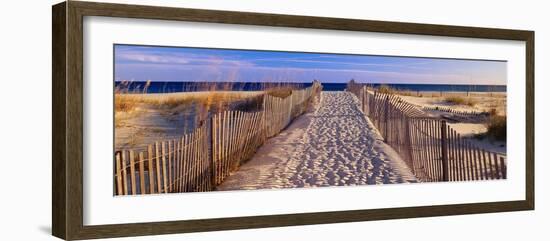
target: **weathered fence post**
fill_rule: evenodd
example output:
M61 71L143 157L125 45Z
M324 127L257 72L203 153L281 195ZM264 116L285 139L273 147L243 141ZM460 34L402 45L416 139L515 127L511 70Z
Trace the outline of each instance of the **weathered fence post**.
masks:
M411 167L412 170L415 171L414 167L413 152L412 142L410 132L410 123L409 117L404 115L405 127L405 141L407 149L407 153L409 157L409 160Z
M388 116L389 106L389 95L387 96L386 97L384 109L384 118L385 122L384 131L384 139L386 143L388 140L388 124L389 120Z
M442 151L441 149L442 156L441 161L442 159L442 165L443 181L449 181L449 175L447 145L448 140L447 139L447 124L445 120L441 120L441 145Z
M368 88L365 86L363 89L363 93L365 100L365 114L369 115L370 113L370 105L368 92Z
M504 157L501 156L500 159L501 171L502 177L503 179L507 179L507 169L506 164L504 160Z
M216 135L216 123L215 118L217 118L217 114L212 114L212 115L209 119L210 123L209 128L210 126L210 131L209 136L210 140L209 141L211 147L210 148L211 170L210 169L211 175L211 184L210 188L212 191L217 184L216 179L217 175L216 168L216 164L217 166L216 159L217 150Z

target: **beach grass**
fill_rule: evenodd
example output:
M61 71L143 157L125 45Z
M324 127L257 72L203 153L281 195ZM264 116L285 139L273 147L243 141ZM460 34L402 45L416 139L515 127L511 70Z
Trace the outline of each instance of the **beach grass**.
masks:
M201 82L194 86L202 91L186 92L164 93L147 93L147 89L150 84L149 80L141 91L130 88L132 82L126 81L122 81L120 85L115 90L115 112L131 112L141 104L146 104L156 108L170 109L181 105L195 103L199 104L199 106L204 107L208 110L213 106L222 107L227 105L227 103L237 102L256 97L264 93L273 96L281 98L285 98L291 95L294 90L298 89L298 86L288 83L264 83L261 88L261 91L253 91L235 90L235 83L231 83L221 86L200 86Z
M395 94L396 92L397 91L388 85L380 85L378 88L378 92L384 94Z
M266 94L276 97L281 98L285 98L291 95L293 90L295 90L295 88L289 87L278 87L274 88L271 88L266 90Z
M154 94L115 94L115 111L124 112L130 112L139 104L146 104L161 108L172 108L180 105L193 103L194 102L203 103L207 105L212 105L224 102L229 102L254 97L260 94L257 92L225 91L210 91L208 92L184 92L176 93Z
M133 110L136 106L136 102L132 99L134 98L127 98L119 94L115 94L115 104L114 109L115 107L115 112L129 112Z
M404 89L396 89L388 85L382 85L378 87L378 92L386 94L394 94L404 96L410 96L421 97L424 95L419 92L420 91L415 91Z
M460 96L448 96L450 97L446 97L445 100L446 102L451 104L462 105L474 106L478 103L476 101L471 98L467 98Z

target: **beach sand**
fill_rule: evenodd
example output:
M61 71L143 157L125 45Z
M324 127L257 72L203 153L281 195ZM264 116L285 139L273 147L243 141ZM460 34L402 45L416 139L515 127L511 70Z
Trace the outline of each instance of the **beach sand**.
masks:
M332 92L322 91L321 103L314 107L314 111L300 116L280 134L268 140L249 161L244 164L220 185L217 190L263 189L309 187L338 186L373 184L408 183L417 181L404 162L392 148L384 143L380 134L360 110L357 98L349 92L340 91Z

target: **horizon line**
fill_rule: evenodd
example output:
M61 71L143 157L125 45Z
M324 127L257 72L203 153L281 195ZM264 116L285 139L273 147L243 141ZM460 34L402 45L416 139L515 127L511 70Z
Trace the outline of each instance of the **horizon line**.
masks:
M207 83L297 83L301 84L308 83L313 83L313 81L305 82L288 81L270 82L266 81L262 82L242 81L196 81L174 80L137 80L133 81L123 80L116 80L113 82L122 82L126 81L131 82L145 82L149 81L154 82L169 82L173 83L184 82ZM354 83L363 84L374 84L385 85L383 84L392 85L453 85L458 86L462 85L467 86L507 86L507 84L465 84L461 83L455 84L451 84L445 83L441 84L437 83L393 83L371 82L361 82L357 81ZM323 82L322 80L318 80L321 84L325 83L326 84L347 84L350 82Z

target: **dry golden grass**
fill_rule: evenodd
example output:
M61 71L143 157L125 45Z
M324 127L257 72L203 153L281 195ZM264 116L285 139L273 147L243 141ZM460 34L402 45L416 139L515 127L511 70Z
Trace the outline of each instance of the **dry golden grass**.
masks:
M135 107L137 102L136 102L131 98L127 98L119 94L115 94L115 107L114 107L116 112L131 112Z
M378 87L377 91L384 94L393 94L405 96L419 96L419 94L417 91L403 90L396 89L388 85L383 84Z
M477 102L471 98L467 98L459 96L450 96L445 98L445 101L448 103L460 105L463 105L474 106Z
M378 92L384 94L392 94L396 93L396 90L391 87L388 85L380 85L378 88Z
M228 83L221 85L214 85L207 83L198 83L190 87L196 90L192 92L160 93L147 93L147 90L151 83L148 81L143 89L133 88L131 81L122 81L115 90L115 126L120 126L124 125L124 120L136 115L140 112L135 110L139 107L143 109L148 109L152 108L176 113L183 108L196 108L195 117L198 122L207 119L210 112L218 112L234 108L240 110L257 110L261 104L261 96L266 93L281 98L285 98L291 95L293 90L297 89L301 86L291 83L264 83L259 87L264 91L240 91L244 86L236 85L240 83Z
M266 90L266 93L269 95L280 98L285 98L291 95L294 88L288 87L275 87L277 88L273 88Z
M214 91L212 92L189 92L177 93L155 94L115 94L115 110L122 112L130 112L139 104L146 104L156 106L154 107L170 108L184 104L189 104L193 102L203 102L208 105L210 105L222 102L229 102L249 98L260 95L258 92L233 92L229 91L225 92L222 91L218 92Z
M253 99L256 99L264 93L257 91L211 91L207 92L186 92L158 94L115 94L115 126L123 126L124 120L140 113L136 109L141 106L141 109L156 109L164 111L171 111L178 112L182 108L196 108L196 117L198 121L207 119L208 113L214 110L218 112L228 109L233 103L248 102ZM195 107L191 106L195 103ZM256 103L258 101L252 101Z
M297 89L300 86L292 83L263 83L260 87L264 91L238 91L245 87L237 85L241 83L235 83L229 82L222 85L215 85L204 83L197 83L189 88L195 88L197 91L189 92L169 93L147 94L148 88L151 84L151 81L147 81L142 90L138 89L132 89L132 81L121 81L115 90L115 110L122 112L131 112L139 103L169 108L193 102L197 102L202 103L206 106L210 106L225 102L229 102L258 96L264 92L273 96L284 98L291 95L293 90Z

